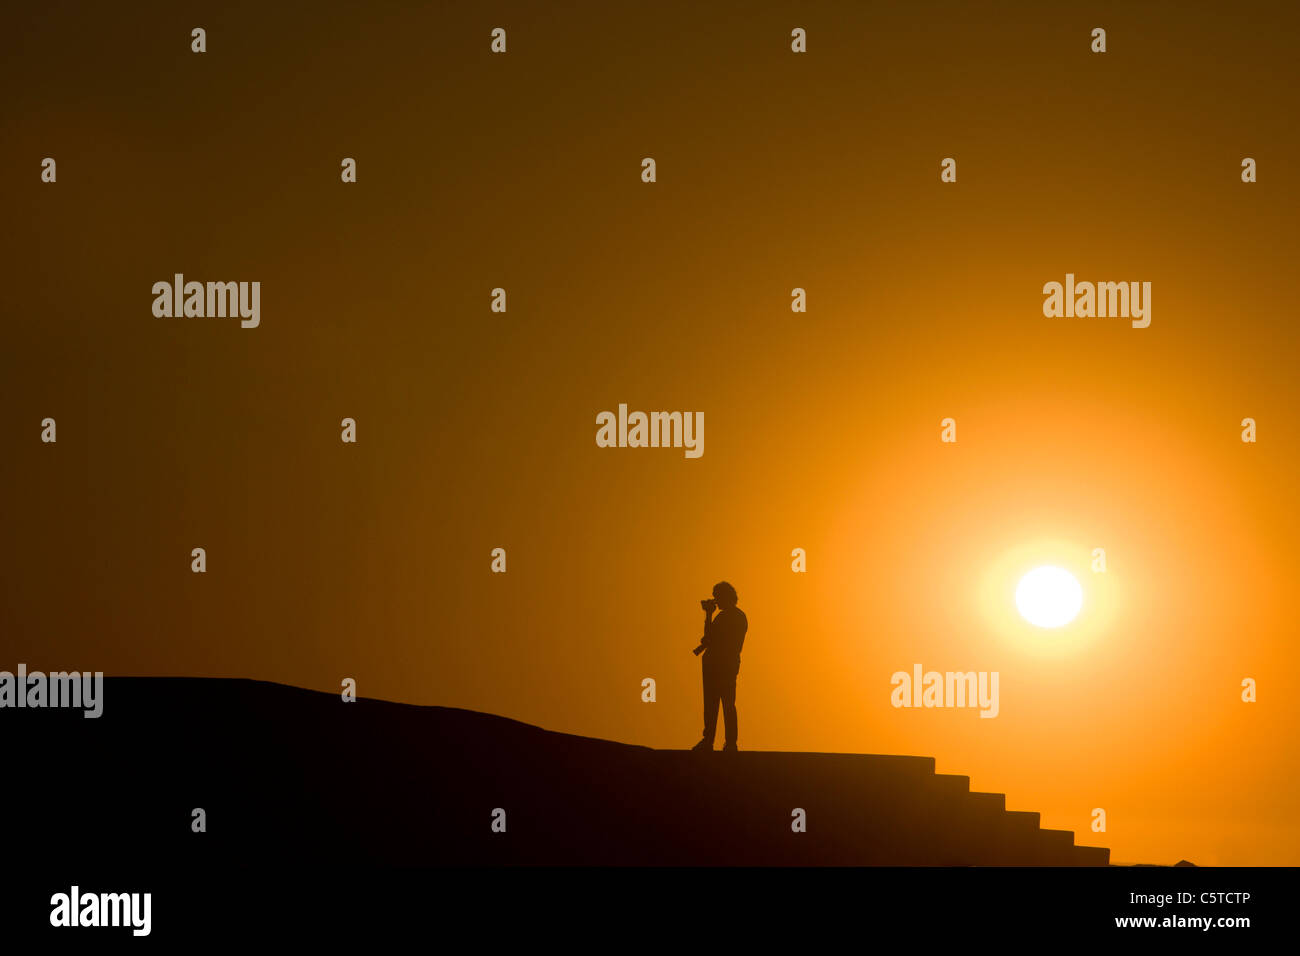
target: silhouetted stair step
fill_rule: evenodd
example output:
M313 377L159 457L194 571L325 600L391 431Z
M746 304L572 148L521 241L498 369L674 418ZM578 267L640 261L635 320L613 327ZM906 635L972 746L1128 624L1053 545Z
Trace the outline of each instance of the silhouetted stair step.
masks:
M934 783L943 794L951 796L969 796L970 776L945 774L935 774Z
M1049 829L1039 830L1037 854L1038 862L1042 865L1077 865L1078 858L1074 853L1074 835L1072 831Z
M970 795L972 805L976 806L987 812L1000 814L1005 812L1005 794L988 792L972 791Z
M1072 847L1074 844L1074 835L1073 831L1043 828L1039 831L1047 841L1053 845L1060 844L1066 847Z
M1106 866L1110 865L1110 849L1105 847L1085 846L1075 846L1073 856L1079 865Z
M1040 827L1041 815L1036 811L1005 811L1004 821L1010 826L1021 829L1036 830Z

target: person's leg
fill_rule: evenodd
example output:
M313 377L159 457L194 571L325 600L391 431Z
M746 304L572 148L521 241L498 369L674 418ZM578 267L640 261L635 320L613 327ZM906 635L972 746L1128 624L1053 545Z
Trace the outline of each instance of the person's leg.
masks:
M703 699L704 705L704 727L702 740L711 744L715 739L719 705L721 696L715 669L710 667L706 663L702 668Z
M730 672L726 677L720 689L720 695L725 727L725 744L734 745L738 742L738 718L736 706L736 688L737 672Z

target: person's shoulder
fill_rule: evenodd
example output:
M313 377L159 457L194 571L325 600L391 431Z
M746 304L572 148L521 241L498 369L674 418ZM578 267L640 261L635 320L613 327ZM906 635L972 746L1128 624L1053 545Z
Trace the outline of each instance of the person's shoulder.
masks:
M741 622L747 624L747 617L743 611L738 607L733 609Z

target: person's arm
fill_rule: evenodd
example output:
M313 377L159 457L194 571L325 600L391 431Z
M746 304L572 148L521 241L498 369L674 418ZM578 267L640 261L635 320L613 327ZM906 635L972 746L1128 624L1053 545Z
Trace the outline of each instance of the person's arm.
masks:
M704 652L708 645L709 638L712 627L712 612L705 608L705 623L704 634L701 638L699 643L692 653L698 657Z
M716 609L714 610L705 609L705 621L704 634L700 641L700 646L704 647L708 646L711 634L713 630L713 617Z

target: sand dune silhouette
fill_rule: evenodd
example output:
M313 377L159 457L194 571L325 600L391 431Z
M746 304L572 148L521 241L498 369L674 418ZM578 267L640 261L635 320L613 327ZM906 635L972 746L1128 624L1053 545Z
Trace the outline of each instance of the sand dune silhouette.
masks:
M1007 811L1003 794L972 792L965 776L936 774L933 757L749 751L731 755L665 751L558 733L488 714L443 707L421 707L364 699L346 705L335 695L257 681L190 678L108 678L103 718L85 721L78 713L14 712L26 753L76 756L77 760L41 760L42 786L23 790L19 817L31 823L17 839L39 841L47 854L66 838L70 860L121 852L138 861L246 865L277 859L370 862L410 865L502 864L563 865L1107 865L1109 849L1075 846L1073 832L1040 828L1037 812ZM207 833L191 832L191 810L206 811ZM806 814L806 833L791 830L796 807ZM504 810L505 832L492 831L493 811Z

